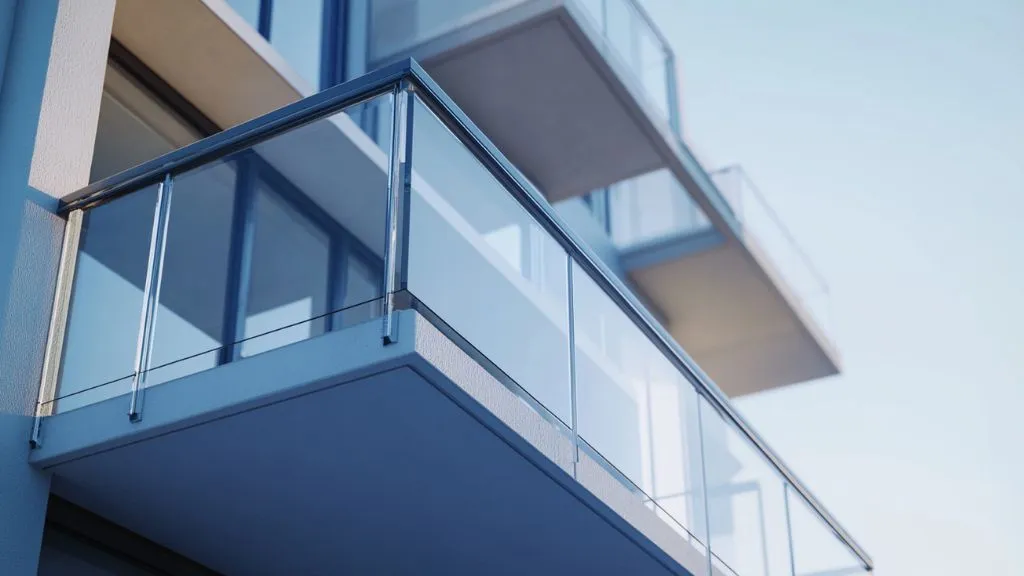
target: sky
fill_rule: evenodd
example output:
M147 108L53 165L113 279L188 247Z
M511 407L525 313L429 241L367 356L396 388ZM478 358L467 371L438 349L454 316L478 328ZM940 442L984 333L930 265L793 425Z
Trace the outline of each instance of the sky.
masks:
M875 559L876 574L1024 574L1024 548L1013 538L1024 515L1024 418L1019 417L1024 398L1024 230L1024 0L868 0L642 0L672 44L679 64L684 133L703 159L717 165L740 163L830 283L833 325L843 358L843 374L737 400L740 410Z

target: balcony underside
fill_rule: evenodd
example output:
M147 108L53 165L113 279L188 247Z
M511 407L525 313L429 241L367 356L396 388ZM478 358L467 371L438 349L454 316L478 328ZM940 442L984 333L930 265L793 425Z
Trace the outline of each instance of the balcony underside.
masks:
M216 0L118 0L113 27L113 37L221 128L226 128L267 113L314 92L269 44L225 2Z
M770 278L765 271L738 242L725 242L713 229L701 234L673 238L627 251L623 255L623 264L632 280L663 315L671 334L721 388L731 397L838 374L839 361L830 344L814 330L814 321L800 317L800 304L782 293L784 284Z
M486 372L419 315L410 311L399 314L399 343L381 347L378 322L367 323L153 387L147 392L143 422L131 424L125 414L127 398L120 396L46 419L42 447L33 452L33 463L54 474L53 490L59 495L222 573L268 574L415 573L446 574L685 574L701 570L705 559L584 454L573 480L571 439Z
M414 56L446 92L515 165L542 190L553 203L653 170L665 164L654 142L662 137L641 94L623 75L630 73L612 57L590 21L578 8L560 1L529 0L499 11L386 59L390 61Z

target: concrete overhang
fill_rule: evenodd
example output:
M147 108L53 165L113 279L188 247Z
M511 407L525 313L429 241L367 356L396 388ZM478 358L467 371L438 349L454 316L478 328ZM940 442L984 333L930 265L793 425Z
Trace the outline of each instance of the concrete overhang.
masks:
M377 65L414 56L431 76L516 166L541 189L551 202L579 195L664 166L657 142L667 137L668 122L645 93L634 73L603 37L597 25L576 0L527 0L495 3L449 25L446 30L380 58Z
M114 16L113 37L221 128L227 128L267 113L316 92L253 27L224 0L118 0Z
M584 452L575 463L571 439L414 310L397 313L398 343L381 344L379 319L152 387L146 391L142 421L131 423L126 415L128 397L119 396L45 419L41 446L32 452L32 464L53 474L54 493L222 573L641 574L703 574L707 560L690 541L656 516L643 502Z
M671 334L726 394L733 397L837 374L840 370L839 353L799 298L792 294L784 278L776 272L769 255L760 250L755 240L727 240L716 230L709 228L701 232L666 238L625 250L621 256L622 265L633 282L658 310Z

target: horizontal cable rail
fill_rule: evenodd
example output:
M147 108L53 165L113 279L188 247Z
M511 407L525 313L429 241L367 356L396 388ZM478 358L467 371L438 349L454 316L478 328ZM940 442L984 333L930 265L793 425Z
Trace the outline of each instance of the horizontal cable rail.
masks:
M406 82L429 105L472 153L497 176L519 203L566 251L569 257L590 274L600 287L694 386L697 392L742 433L776 470L869 570L874 566L871 558L803 484L764 440L734 408L728 398L669 334L626 286L562 220L540 192L498 150L426 73L414 59L387 66L304 99L94 183L62 199L59 212L64 214L98 205L253 145L288 130L331 115L347 107L398 89ZM706 173L695 176L708 179Z

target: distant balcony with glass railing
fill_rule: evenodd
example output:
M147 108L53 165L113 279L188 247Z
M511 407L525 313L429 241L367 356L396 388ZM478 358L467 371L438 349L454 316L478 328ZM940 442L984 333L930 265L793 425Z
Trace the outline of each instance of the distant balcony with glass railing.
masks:
M404 63L352 81L104 180L64 200L61 214L69 220L36 430L65 415L120 401L134 420L142 418L142 394L190 376L372 323L385 343L402 337L395 332L396 315L411 310L427 318L569 439L576 453L596 459L639 503L660 518L708 562L697 572L740 575L868 573L872 562L639 301L565 225L542 196L417 66ZM665 222L701 225L684 202ZM620 232L641 240L639 229L663 229L665 221Z
M407 57L415 57L450 96L553 203L662 167L669 150L665 136L679 132L674 53L636 0L457 0L449 3L426 0L372 0L369 7L367 38L355 40L360 50L365 39L368 70Z
M657 170L594 192L585 201L618 251L618 269L623 269L649 302L657 308L673 335L730 394L740 394L830 375L839 369L829 314L828 288L825 281L739 166L708 173L711 193L724 200L725 209L715 214L727 224L718 228L668 169ZM757 355L768 355L802 368L791 370L781 366L773 379L751 369L762 364ZM770 351L768 341L758 341L758 335L784 333L790 340L783 350ZM713 332L719 335L715 341L707 335ZM733 231L733 239L722 231Z
M617 60L632 81L666 120L676 121L674 56L668 44L644 10L635 0L561 0L566 4L581 11L603 41L609 55ZM369 55L372 62L387 61L395 55L405 55L418 46L465 28L520 5L537 4L536 0L455 0L448 2L429 0L372 0L371 5ZM561 2L548 0L546 4L554 6Z

